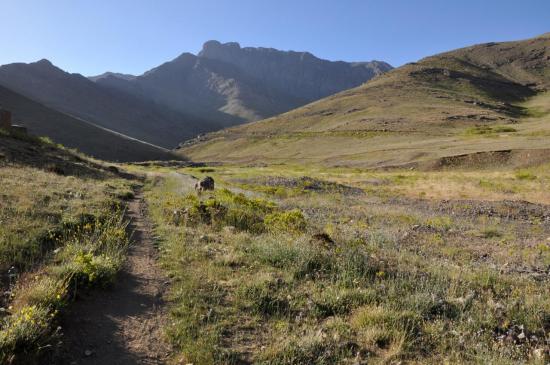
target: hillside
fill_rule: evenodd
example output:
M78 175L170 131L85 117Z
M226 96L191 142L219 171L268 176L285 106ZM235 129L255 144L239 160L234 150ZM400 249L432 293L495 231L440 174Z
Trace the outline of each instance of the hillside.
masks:
M366 166L370 167L398 165L435 160L442 157L485 151L549 147L548 102L550 95L543 92L550 86L550 36L545 35L524 41L482 44L437 55L396 69L365 84L273 118L221 131L182 145L180 153L199 161L248 162L309 162L334 165Z
M110 73L90 78L99 84L110 88L127 92L179 111L194 114L227 126L257 120L279 114L337 92L357 86L384 72L391 70L391 66L386 63L377 61L356 63L334 62L320 59L307 52L289 52L268 48L241 47L238 43L222 43L215 41L208 41L197 55L186 53L137 77Z
M199 133L216 129L206 121L198 117L191 117L180 112L176 112L164 107L159 107L150 101L112 89L105 88L78 74L70 74L56 67L46 60L28 64L8 64L0 67L0 85L41 103L53 109L79 117L98 125L135 138L167 148L172 148L183 139L187 139Z
M85 153L98 158L114 161L133 161L174 159L174 156L163 149L112 132L63 113L56 111L0 86L0 105L13 113L14 122L26 126L30 133L39 136L48 136L55 142L71 148L76 148ZM2 145L6 142L2 141Z

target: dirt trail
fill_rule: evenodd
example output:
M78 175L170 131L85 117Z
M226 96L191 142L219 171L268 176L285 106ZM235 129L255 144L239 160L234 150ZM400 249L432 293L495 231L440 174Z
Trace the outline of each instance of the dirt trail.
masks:
M114 286L109 290L92 292L88 296L72 304L69 311L62 321L63 337L65 350L55 364L70 365L92 364L113 365L144 364L163 364L170 353L170 348L163 340L162 330L164 326L163 295L167 283L157 265L150 224L146 218L142 196L138 194L129 204L128 215L131 221L129 229L133 232L132 240L133 244L130 249L127 261Z

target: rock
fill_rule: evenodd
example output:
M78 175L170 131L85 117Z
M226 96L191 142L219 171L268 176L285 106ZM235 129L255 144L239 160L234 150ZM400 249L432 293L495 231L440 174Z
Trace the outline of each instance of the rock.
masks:
M313 235L310 240L311 243L321 244L323 246L327 248L335 247L335 243L333 239L326 233L319 233Z
M87 357L89 357L93 355L93 351L88 349L84 351L84 355Z
M107 167L107 170L112 173L117 174L119 173L119 169L115 166L111 166L113 165Z
M66 175L65 171L61 166L54 164L49 164L45 166L45 169L47 172L51 172L61 176L65 176Z
M13 126L9 129L13 132L20 134L27 135L28 133L28 131L26 127L21 125L11 125Z
M195 184L195 190L200 191L198 192L207 191L213 191L215 187L215 183L213 178L209 176L208 176L203 179L202 179Z

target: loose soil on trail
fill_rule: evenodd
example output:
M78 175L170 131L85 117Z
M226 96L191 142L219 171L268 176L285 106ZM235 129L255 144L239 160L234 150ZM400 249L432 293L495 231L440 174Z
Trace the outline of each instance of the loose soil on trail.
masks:
M66 315L62 318L63 350L54 364L65 365L95 364L116 365L139 364L164 364L170 353L170 347L163 339L162 329L165 325L163 298L167 283L157 263L157 253L153 243L151 227L144 213L145 207L141 194L137 194L128 207L129 229L133 232L132 241L127 260L113 287L105 291L97 291L87 294L72 304Z

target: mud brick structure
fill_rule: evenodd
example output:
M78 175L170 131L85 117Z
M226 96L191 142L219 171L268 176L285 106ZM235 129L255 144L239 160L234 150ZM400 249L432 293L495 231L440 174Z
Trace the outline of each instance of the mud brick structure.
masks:
M12 125L12 115L10 111L3 109L0 108L0 128L5 129L11 129Z

